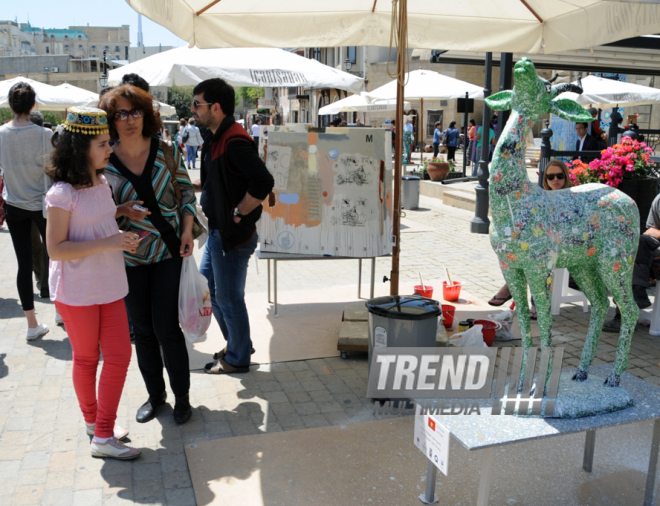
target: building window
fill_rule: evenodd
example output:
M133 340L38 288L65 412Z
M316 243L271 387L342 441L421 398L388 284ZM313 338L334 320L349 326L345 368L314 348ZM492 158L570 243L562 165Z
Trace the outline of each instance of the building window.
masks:
M50 36L51 39L55 37L54 36L52 33Z
M81 44L78 46L81 50L83 47L83 45Z
M49 47L46 47L46 54L49 54Z
M116 59L115 57L116 60L120 60L120 55L116 55Z
M353 64L357 63L356 62L356 47L354 46L350 46L348 47L347 48L347 59Z
M80 33L78 36L78 39L81 39L82 37L82 36Z
M97 56L98 55L94 54L93 53L92 58L96 58Z
M312 59L314 59L320 62L321 62L322 55L321 54L321 48L312 48Z
M107 50L109 50L109 46L106 45L104 49Z
M116 46L115 48L115 52L119 52L120 50L119 46Z
M69 45L68 44L64 46L67 51L69 49Z
M68 39L68 35L65 34L64 37L66 39Z
M92 49L96 49L96 46L94 45L91 46Z

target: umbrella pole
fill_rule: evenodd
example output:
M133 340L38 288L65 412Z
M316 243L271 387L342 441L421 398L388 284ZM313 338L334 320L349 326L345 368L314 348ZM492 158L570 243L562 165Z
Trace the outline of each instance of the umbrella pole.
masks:
M420 166L423 165L424 149L424 132L423 123L424 125L423 115L424 107L423 98L421 98L420 113L420 126L419 130L420 136Z
M392 251L392 260L390 276L390 295L399 295L399 267L400 245L400 222L401 200L401 184L404 128L403 121L404 97L405 61L406 54L402 56L398 53L397 62L397 88L396 121L395 156L394 171L393 208L393 239L394 243ZM399 16L399 29L401 29L401 19L402 15L400 11Z

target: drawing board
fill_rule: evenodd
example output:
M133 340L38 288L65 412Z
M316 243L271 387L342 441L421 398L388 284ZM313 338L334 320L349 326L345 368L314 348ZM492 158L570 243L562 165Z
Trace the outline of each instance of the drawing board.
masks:
M291 132L270 130L269 134L266 163L275 180L274 190L276 202L274 207L265 206L258 228L262 251L301 254L358 257L382 256L392 252L392 176L391 131L378 128L333 128L320 132Z
M266 153L265 146L266 148L269 132L275 132L273 131L284 132L307 132L312 125L308 123L292 123L285 125L260 125L259 132L259 144L258 149L260 158L263 160Z

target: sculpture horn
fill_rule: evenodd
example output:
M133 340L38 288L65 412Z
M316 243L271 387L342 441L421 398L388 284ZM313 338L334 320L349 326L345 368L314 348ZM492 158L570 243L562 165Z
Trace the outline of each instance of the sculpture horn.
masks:
M581 77L580 77L577 84L569 83L564 83L557 85L552 88L556 96L564 92L573 92L577 94L583 94L583 88L581 82Z

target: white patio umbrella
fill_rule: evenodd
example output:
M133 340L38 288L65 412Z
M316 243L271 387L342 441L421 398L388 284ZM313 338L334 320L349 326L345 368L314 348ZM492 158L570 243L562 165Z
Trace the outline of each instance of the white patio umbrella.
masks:
M596 0L561 1L535 0L455 0L451 1L399 0L398 4L406 10L408 39L408 48L440 48L449 50L547 53L586 48L640 35L660 33L660 6L656 0L624 1ZM302 0L280 0L275 3L258 0L169 0L165 2L150 0L126 0L135 10L162 25L192 45L204 48L228 47L298 47L389 46L393 12L391 0L336 0L329 2Z
M369 112L392 111L396 110L396 95L393 99L385 100L378 100L373 98L370 93L364 92L359 93L337 101L324 107L319 110L318 115L334 115L343 112ZM410 108L410 103L406 102L404 108Z
M222 78L233 86L274 87L290 87L303 86L317 88L334 88L357 92L362 88L363 79L285 50L273 48L243 48L205 49L181 47L153 55L109 72L109 84L118 83L125 74L136 73L153 86L194 85L209 78Z
M423 143L423 123L424 99L452 99L465 98L467 92L469 98L483 100L483 89L470 83L447 76L433 71L421 69L406 73L405 80L404 96L408 99L420 99L420 132ZM397 80L394 80L370 92L370 95L376 99L396 98L397 88ZM420 156L423 162L423 150Z
M418 0L335 0L331 3L305 0L279 0L275 9L273 3L256 0L170 0L164 3L151 0L125 0L136 10L190 43L203 48L228 47L315 47L376 46L395 47L397 56L395 74L398 80L396 117L398 124L402 124L403 113L405 61L409 48L437 48L473 51L524 53L550 53L591 47L627 38L660 32L660 6L656 0L645 0L621 2L605 0L581 0L573 2L554 2L546 0L500 0L493 2L478 0L456 0L449 2ZM396 136L393 234L396 241L392 254L391 293L398 294L399 281L400 225L400 191L402 136Z
M96 107L99 102L99 94L90 91L79 87L74 86L68 83L64 83L56 87L62 88L78 94L81 98L85 97L89 101L83 105L90 107ZM154 107L157 108L162 116L170 116L176 113L176 109L172 105L160 102L154 99Z
M74 106L84 106L88 105L90 98L89 91L83 90L85 93L80 92L73 89L61 86L54 86L43 83L27 78L21 76L8 80L0 81L0 108L8 108L8 94L11 87L18 82L26 82L32 86L36 94L36 109L43 111L64 111L68 108Z
M583 105L593 105L603 108L619 106L628 106L645 105L660 102L660 89L599 77L591 75L581 80L584 92L580 95L570 92L564 92L556 98L567 98L572 99Z

